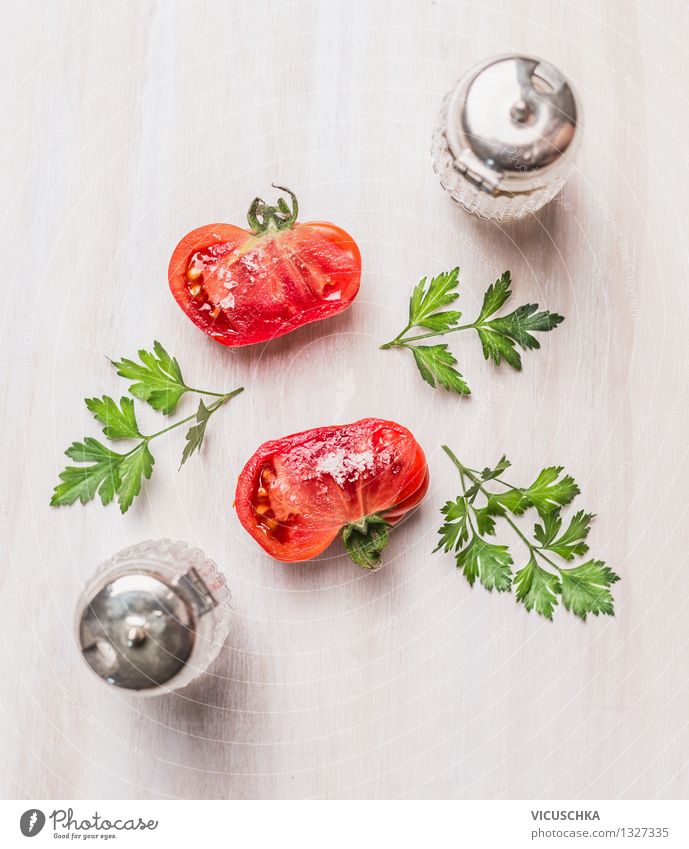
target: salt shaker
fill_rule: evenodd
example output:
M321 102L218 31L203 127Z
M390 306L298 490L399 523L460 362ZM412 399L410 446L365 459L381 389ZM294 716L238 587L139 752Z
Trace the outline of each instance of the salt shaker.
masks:
M200 551L181 542L163 539L143 542L120 551L99 567L81 597L76 614L77 643L87 664L102 679L110 685L144 695L155 695L183 687L205 670L218 654L228 634L230 621L230 593L216 564Z
M522 217L540 208L559 192L569 174L581 133L581 109L571 85L560 71L552 65L537 58L519 55L505 55L490 59L471 70L444 99L435 126L432 145L433 165L444 189L468 211L485 218L504 220Z

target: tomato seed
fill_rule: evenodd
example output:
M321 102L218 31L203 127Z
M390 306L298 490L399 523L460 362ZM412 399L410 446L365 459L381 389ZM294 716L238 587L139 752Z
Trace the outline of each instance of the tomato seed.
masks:
M203 268L195 261L188 267L186 274L187 280L192 281L197 280L201 276L203 272Z
M265 466L261 473L261 481L264 485L269 483L275 479L275 474L273 470L269 466Z

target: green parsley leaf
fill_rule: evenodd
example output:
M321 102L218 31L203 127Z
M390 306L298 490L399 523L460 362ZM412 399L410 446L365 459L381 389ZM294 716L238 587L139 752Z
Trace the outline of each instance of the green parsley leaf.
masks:
M119 467L120 483L117 489L118 502L122 513L126 513L135 498L141 491L142 478L150 479L154 463L154 459L145 441L131 453L125 456L122 460Z
M74 503L78 498L83 505L100 493L102 502L105 505L111 501L115 490L118 484L117 471L118 465L108 462L103 462L80 467L67 467L60 473L59 477L62 482L55 487L50 504L54 506L68 505Z
M511 283L510 271L505 271L495 283L490 285L484 296L483 304L479 315L475 323L480 324L497 311L508 300L511 295L510 287Z
M619 576L610 570L602 561L591 560L579 566L571 569L561 569L562 589L562 598L564 607L584 620L589 612L596 616L601 614L614 615L612 596L608 588L619 580Z
M545 311L537 312L538 304L525 304L506 316L498 318L486 323L485 327L514 341L526 350L540 348L540 342L530 333L535 332L547 332L553 329L564 320L563 316Z
M494 467L485 467L482 471L480 475L482 481L485 482L499 477L512 465L504 454Z
M471 470L468 470L474 483L465 491L465 497L472 499L476 496L486 482L500 477L511 465L510 461L503 455L494 468L485 467L477 477ZM503 515L504 511L496 502L492 503L488 502L487 507L488 516Z
M501 515L503 508L516 515L521 515L530 507L535 507L542 518L544 518L564 505L569 504L580 491L574 479L568 475L558 479L564 468L560 467L547 467L542 470L535 481L527 488L512 488L506 491L498 493L491 493L487 505L494 515Z
M104 425L103 432L108 438L114 440L128 438L141 438L142 435L139 430L132 400L126 397L122 397L119 404L112 398L104 395L100 398L90 398L85 400L86 406L98 421Z
M440 509L446 520L439 530L440 540L435 551L441 548L446 552L457 548L467 541L469 536L468 529L468 510L465 498L461 497L453 501L448 502Z
M199 451L203 441L208 421L213 412L200 400L196 415L196 423L190 427L186 435L186 443L184 447L180 468L195 451Z
M477 576L483 585L489 590L508 591L512 581L511 565L513 561L506 546L489 543L477 536L474 536L468 546L457 554L456 559L457 567L461 569L472 587Z
M348 555L359 566L368 570L373 570L378 567L382 552L388 544L390 525L383 517L377 514L373 514L356 523L351 523L345 526L342 533L343 542Z
M519 307L510 314L487 321L511 296L511 281L509 272L505 272L495 283L490 286L485 295L481 311L475 323L477 325L490 328L495 332L508 337L525 349L540 348L539 342L530 334L534 332L547 332L551 330L564 320L563 316L545 311L537 312L538 305L526 304Z
M523 491L524 503L519 506L534 506L542 518L561 507L570 503L580 492L579 488L574 480L569 474L559 479L564 467L558 466L544 468L533 483Z
M91 437L86 437L83 442L73 442L65 452L69 458L81 463L85 463L90 461L99 462L105 460L118 462L122 455L112 451L97 440Z
M476 327L482 346L483 353L486 360L491 359L496 365L500 365L503 360L516 370L521 370L522 365L520 354L516 351L514 342L507 335L502 335L488 328Z
M492 514L488 508L484 507L483 509L475 509L475 515L478 533L481 535L494 535L495 531L495 520Z
M455 311L440 312L436 311L452 303L460 296L456 290L458 284L459 267L433 278L427 288L425 276L416 286L410 299L409 308L409 327L424 327L441 332L445 331L458 322L462 313Z
M96 494L100 495L103 505L107 505L112 500L119 485L119 470L123 455L111 451L95 439L87 437L83 443L73 442L65 453L69 458L81 463L91 464L77 467L71 466L66 468L58 475L62 482L55 487L50 503L52 507L72 504L78 499L83 505L94 498Z
M517 515L522 515L526 509L530 504L524 493L524 489L512 488L503 492L491 493L487 500L486 508L490 511L491 515L498 516L504 516L506 510Z
M543 525L536 524L534 528L534 536L541 547L546 548L554 541L561 528L562 521L558 510L546 515L543 521Z
M514 582L517 600L525 605L526 609L530 611L534 610L546 618L552 620L554 608L558 603L558 597L562 590L560 582L556 576L537 565L533 554L525 567L516 573Z
M177 360L170 355L159 342L154 341L154 352L149 352L144 349L138 351L140 363L127 359L112 362L121 377L137 381L129 387L129 392L136 397L149 403L154 409L167 415L173 412L184 393L191 390L185 383Z
M461 317L461 313L457 311L443 311L435 314L424 319L422 324L418 326L427 328L441 334L446 332L455 326L459 321Z
M544 527L536 525L534 531L534 535L541 547L554 553L566 560L571 560L578 556L582 556L588 552L588 546L585 541L588 535L594 514L579 511L572 517L568 526L561 536L555 539L561 525L559 513L552 513L544 519Z
M417 367L424 380L433 387L439 384L449 391L454 391L459 394L466 395L470 394L470 390L459 371L455 369L456 359L447 349L447 344L430 346L417 346L411 347Z
M563 316L545 311L537 312L538 304L524 304L508 315L488 320L511 296L509 271L505 273L487 290L480 314L475 324L483 349L484 357L500 365L503 360L517 370L521 370L521 358L514 345L519 344L524 350L540 348L540 344L532 332L547 332L553 329L564 320Z

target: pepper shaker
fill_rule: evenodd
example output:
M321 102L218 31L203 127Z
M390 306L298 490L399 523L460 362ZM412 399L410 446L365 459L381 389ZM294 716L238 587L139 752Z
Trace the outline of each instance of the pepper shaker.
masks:
M543 206L559 192L567 179L580 138L581 108L570 83L556 67L538 58L519 55L505 55L490 59L471 70L443 100L433 133L432 152L434 168L444 189L468 211L484 218L502 220L521 218Z
M144 542L120 551L99 567L81 597L76 614L77 643L88 666L109 685L145 695L155 695L183 687L203 672L217 656L228 634L230 618L230 593L216 564L200 551L183 543L164 539Z

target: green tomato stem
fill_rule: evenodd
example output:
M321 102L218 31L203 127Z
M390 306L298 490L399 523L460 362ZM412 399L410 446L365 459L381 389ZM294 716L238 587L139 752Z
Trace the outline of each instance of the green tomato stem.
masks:
M258 196L253 200L247 214L247 219L252 232L256 235L261 235L271 230L278 231L290 229L295 225L299 208L296 196L290 189L274 184L270 184L275 188L289 195L291 199L292 207L291 211L283 198L279 199L276 205L272 206L267 204Z

